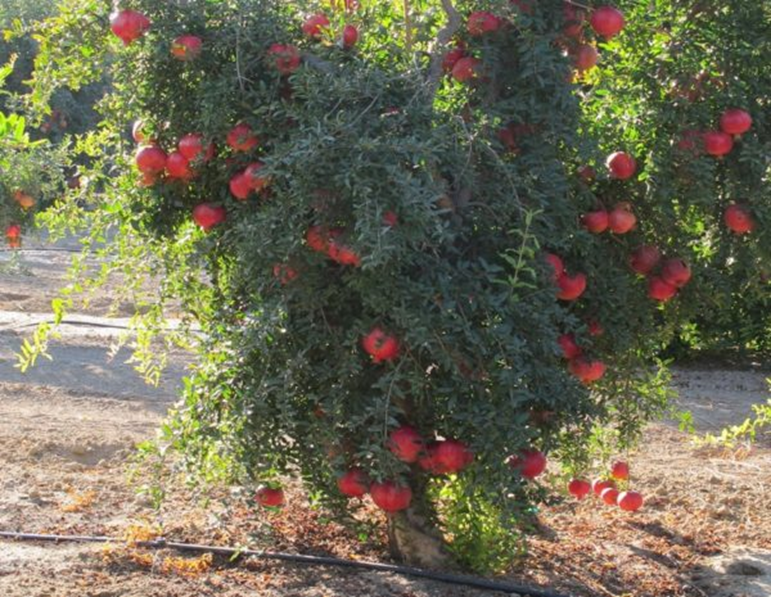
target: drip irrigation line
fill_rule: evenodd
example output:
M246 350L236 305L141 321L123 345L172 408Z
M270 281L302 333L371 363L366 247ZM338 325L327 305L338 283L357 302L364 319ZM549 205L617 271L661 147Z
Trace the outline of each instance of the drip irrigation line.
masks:
M448 584L459 585L517 595L521 597L570 597L563 594L511 584L462 575L438 572L419 568L390 564L351 560L327 556L317 556L215 546L172 542L161 539L146 541L135 541L133 545L150 549L171 549L183 552L204 552L227 556L246 556L263 559L302 563L313 565L337 566L363 570L368 570L424 578ZM103 536L62 535L19 533L0 531L0 538L25 541L95 543L121 543L112 538Z

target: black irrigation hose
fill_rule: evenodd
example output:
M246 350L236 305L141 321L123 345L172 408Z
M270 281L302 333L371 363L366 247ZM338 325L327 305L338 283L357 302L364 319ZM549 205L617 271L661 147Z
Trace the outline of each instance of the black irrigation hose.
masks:
M257 558L294 562L316 565L337 566L419 577L446 583L518 595L522 597L568 597L568 596L532 588L482 579L469 576L443 573L412 567L372 562L365 562L332 557L272 552L172 542L160 539L149 541L136 541L136 546L152 549L171 549L190 552L205 552L229 556L249 556ZM74 536L4 532L0 530L0 537L20 541L70 542L91 543L103 543L118 542L108 537L98 536Z

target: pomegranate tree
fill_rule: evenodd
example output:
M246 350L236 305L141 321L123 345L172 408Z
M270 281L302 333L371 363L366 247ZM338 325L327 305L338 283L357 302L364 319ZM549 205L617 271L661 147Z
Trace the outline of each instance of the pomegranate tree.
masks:
M82 193L69 195L74 205L88 197L94 212L77 211L96 238L116 228L125 271L146 272L146 259L164 269L164 286L198 325L199 361L167 437L193 468L264 488L257 502L272 507L295 496L278 494L283 475L301 471L303 481L331 507L353 509L370 500L384 515L395 554L415 564L434 564L449 551L468 564L501 566L515 549L514 526L532 515L531 505L562 469L580 481L592 472L590 450L597 428L617 430L621 447L629 447L647 420L667 410L666 373L657 366L658 350L702 305L703 292L735 262L758 268L769 238L758 233L769 216L761 164L766 130L762 101L733 69L720 86L701 77L698 91L664 98L666 67L650 69L650 54L685 53L677 68L690 69L704 44L689 47L682 20L631 2L581 7L555 2L428 2L432 10L418 11L408 3L239 0L204 11L205 2L169 3L135 0L121 8L139 12L148 22L126 48L114 42L104 19L82 11L78 29L56 31L62 40L94 38L94 55L111 50L113 91L105 103L104 136L92 139L104 152ZM593 488L609 504L637 504L604 476ZM196 35L201 52L184 61L168 50L181 35ZM754 232L738 235L735 208L723 223L723 213L734 203L753 216ZM128 141L132 121L144 122L140 148ZM691 152L678 147L684 130L699 130ZM584 482L572 485L573 496L587 494ZM487 562L467 559L484 550ZM58 44L62 52L80 42Z

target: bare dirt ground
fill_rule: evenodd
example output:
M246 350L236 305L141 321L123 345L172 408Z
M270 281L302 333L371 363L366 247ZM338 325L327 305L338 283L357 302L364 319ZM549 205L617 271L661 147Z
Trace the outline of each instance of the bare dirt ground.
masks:
M324 518L323 513L310 508L298 488L290 488L287 508L279 513L255 513L223 488L201 493L187 486L170 465L136 467L136 446L152 436L173 402L187 363L184 354L173 358L159 388L148 387L124 362L125 351L109 361L106 348L120 330L82 324L107 313L109 297L95 301L77 326L64 326L61 340L52 346L53 361L43 361L25 376L15 370L13 353L34 322L47 317L49 302L60 282L68 255L25 250L22 260L28 276L17 271L0 273L0 530L142 538L153 536L159 530L170 540L233 546L247 544L275 550L388 561L383 535L373 527L365 538ZM633 516L601 505L594 499L579 503L563 498L541 507L539 532L530 540L529 553L505 576L505 580L549 588L567 595L635 597L758 597L771 595L771 439L767 436L749 449L694 448L673 423L651 424L640 449L630 456L634 483L647 497L645 508ZM233 564L222 558L183 556L169 551L147 552L118 543L108 546L0 541L0 595L7 597L217 596L320 597L449 597L494 595L490 593L388 574L248 560ZM751 364L739 371L692 367L675 371L683 406L693 411L697 428L705 432L745 420L752 404L767 399L769 371ZM150 494L136 491L151 481L154 470L170 489L159 509Z

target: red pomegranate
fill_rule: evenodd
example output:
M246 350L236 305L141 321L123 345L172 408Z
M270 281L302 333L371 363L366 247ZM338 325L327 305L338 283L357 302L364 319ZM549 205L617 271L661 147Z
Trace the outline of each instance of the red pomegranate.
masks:
M268 48L268 53L273 65L280 74L285 75L289 75L298 70L301 62L301 56L299 51L295 46L287 44L273 44Z
M237 199L241 201L247 200L253 189L250 180L243 171L234 175L229 182L229 188L232 195Z
M570 361L568 367L570 372L584 384L588 385L597 381L603 377L606 371L606 366L602 361L594 360L590 360L583 357L579 357Z
M677 293L677 288L673 285L668 283L658 276L651 276L648 280L648 295L650 298L660 302L665 302L673 298Z
M354 47L357 43L359 38L359 34L358 29L354 26L349 24L344 27L342 35L342 44L344 48L348 49Z
M600 495L601 498L604 503L611 506L615 506L616 504L619 493L615 487L608 487L603 489Z
M639 493L635 491L627 491L620 493L617 497L617 505L623 510L633 512L641 508L643 504L643 496Z
M580 44L571 54L576 69L582 72L589 70L595 67L599 59L599 54L595 46L588 44Z
M613 210L609 213L609 217L608 222L610 230L615 234L625 234L632 230L636 225L637 220L635 215L631 212L631 204L624 202L616 205Z
M582 350L576 342L573 334L563 334L558 339L558 343L562 350L563 356L566 360L572 360L582 355Z
M135 40L141 37L150 27L151 23L143 14L136 11L128 10L124 10L115 12L110 15L110 26L113 33L123 41L124 45L128 45Z
M726 155L732 150L734 142L732 136L721 131L710 131L703 134L703 138L704 150L710 155L718 157Z
M263 174L261 172L265 167L264 163L257 161L247 166L243 173L252 189L258 192L268 185L268 178Z
M399 222L398 215L392 210L388 210L383 213L382 220L383 224L388 227L392 228L397 226Z
M258 504L264 507L281 507L284 503L284 494L282 489L278 488L272 488L264 486L258 489L255 497Z
M672 258L667 260L662 264L661 275L661 279L665 282L677 288L681 288L687 284L691 277L691 271L689 266L683 259L677 258Z
M376 326L362 339L362 344L365 351L371 356L374 363L379 363L385 361L393 361L398 357L400 350L400 346L398 341L395 336L386 333L380 328Z
M632 270L639 274L644 275L648 274L659 263L661 256L660 252L657 247L650 245L641 245L634 250L629 259L629 264Z
M564 273L557 281L557 283L559 290L557 297L561 300L571 301L576 300L582 295L586 288L587 282L585 274L581 273L578 273L572 276Z
M471 57L463 57L458 59L452 69L452 75L458 82L467 82L477 77L480 64L478 59Z
M227 214L226 210L223 206L212 203L203 203L193 207L192 215L194 222L206 232L215 226L225 221Z
M598 336L602 336L605 332L604 328L600 322L596 319L592 319L587 323L588 327L588 333L592 336L596 337Z
M724 112L720 120L720 127L723 132L730 135L741 135L748 131L752 125L752 119L749 113L740 109L729 109Z
M201 54L202 48L202 42L201 38L193 35L184 35L175 39L171 47L171 52L174 57L183 61L190 61L195 59Z
M465 45L460 44L448 51L443 58L442 67L445 73L452 72L454 67L459 60L465 56Z
M449 474L459 472L474 461L474 454L465 443L457 440L448 439L434 443L431 455L435 471L441 474Z
M183 156L180 152L173 152L168 155L166 162L166 170L169 177L172 178L182 180L190 180L196 175L190 168L189 160Z
M606 161L606 164L610 171L611 178L622 180L626 180L632 177L636 171L636 162L633 157L624 152L616 152L609 155Z
M10 240L13 239L18 239L21 237L22 231L20 224L11 224L6 227L5 234L6 238Z
M358 468L353 468L348 470L345 474L338 478L337 483L338 488L342 494L348 497L361 497L368 492L370 484L370 480L367 474L362 470Z
M205 161L209 161L213 157L215 150L213 143L209 143L204 150L203 141L203 135L192 133L186 135L181 138L178 144L178 150L184 157L191 161L201 158Z
M137 152L135 158L136 165L141 172L151 174L159 174L166 168L167 155L159 146L151 145L152 146L141 147Z
M596 210L582 215L582 224L588 231L595 234L599 234L607 230L609 223L609 213L605 210Z
M572 479L568 485L568 489L569 493L579 500L584 499L591 491L591 486L589 482L581 479Z
M496 31L500 28L501 24L500 19L491 13L486 11L475 11L469 15L467 23L467 30L471 36L479 36Z
M353 249L347 246L340 244L333 239L330 239L327 250L327 254L330 259L342 265L348 265L358 267L361 265L361 258Z
M373 482L370 487L370 494L374 503L383 510L389 513L397 512L408 508L411 502L412 496L412 492L409 487L400 485L393 481Z
M550 265L553 270L552 279L555 283L564 275L565 270L563 261L560 257L555 254L551 253L544 253L544 260Z
M592 13L590 20L590 25L597 34L607 38L611 38L618 34L623 28L625 24L623 14L615 8L608 6L601 6Z
M629 480L629 464L623 461L618 461L612 464L611 471L611 475L614 479L619 480Z
M311 16L303 23L302 28L303 33L308 37L315 39L321 38L324 29L327 29L330 25L329 19L323 14L319 13Z
M230 130L227 136L227 143L234 151L241 152L246 152L258 146L260 142L258 137L253 132L250 126L244 123L240 123Z
M755 226L755 222L751 213L747 208L737 204L732 204L724 211L724 221L727 227L734 233L739 235L748 233L754 230Z
M402 425L391 432L388 439L387 446L392 453L401 461L411 463L417 462L418 458L424 447L424 440L418 431L412 427L407 425Z
M615 482L611 480L607 479L597 479L593 481L591 485L593 493L599 497L604 490L609 487L615 487Z
M703 133L695 129L687 129L682 132L677 143L677 148L681 151L693 154L699 154L704 150Z
M522 450L516 455L509 458L508 463L511 468L518 471L521 477L531 480L536 478L545 471L547 464L547 458L541 451L532 448Z

